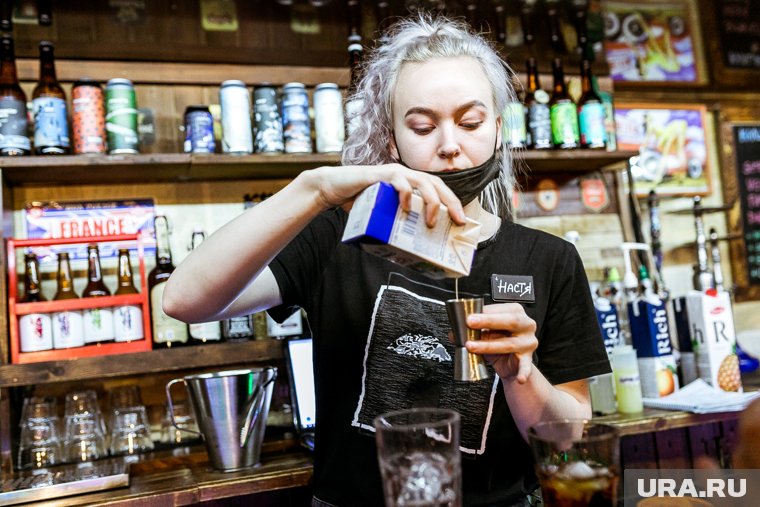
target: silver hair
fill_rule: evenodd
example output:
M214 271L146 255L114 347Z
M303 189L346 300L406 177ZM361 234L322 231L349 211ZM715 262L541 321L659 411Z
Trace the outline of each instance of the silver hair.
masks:
M432 17L423 14L418 16L403 19L391 26L380 40L380 44L372 51L362 66L362 77L355 92L348 100L360 104L347 120L352 125L352 131L345 143L342 155L343 165L373 165L395 162L390 147L393 126L391 107L392 96L401 66L408 62L425 62L435 58L469 56L480 63L491 85L495 110L499 114L517 96L511 83L514 73L493 47L483 36L473 33L465 23L440 16ZM505 143L506 139L502 136L499 177L486 187L481 196L481 205L488 211L506 220L512 220L512 195L515 185L515 177L512 167L512 155Z

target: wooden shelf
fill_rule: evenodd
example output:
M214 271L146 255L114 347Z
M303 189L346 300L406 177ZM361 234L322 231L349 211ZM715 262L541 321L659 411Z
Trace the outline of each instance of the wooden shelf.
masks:
M633 435L693 426L724 421L736 420L741 412L725 412L701 414L679 411L664 410L645 408L643 412L638 414L615 414L607 416L594 416L594 421L599 423L608 424L616 428L621 436Z
M0 366L0 388L42 384L77 380L96 379L163 372L197 368L207 368L223 366L262 363L282 358L282 342L272 339L242 342L234 342L156 350L134 353L79 358L74 360L65 360L20 364L8 364Z
M165 153L161 154L122 155L98 155L36 156L0 159L0 166L3 179L9 184L15 186L48 184L67 185L126 183L176 182L254 179L291 179L302 171L324 165L337 165L340 160L339 154L322 154L242 155ZM607 168L620 167L623 162L637 153L633 152L611 152L591 150L554 151L539 151L525 150L515 157L525 162L532 172L591 172Z

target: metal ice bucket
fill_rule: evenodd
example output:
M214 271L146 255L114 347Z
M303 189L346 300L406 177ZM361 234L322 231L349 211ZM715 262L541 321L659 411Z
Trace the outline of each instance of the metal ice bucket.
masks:
M175 419L171 391L173 384L181 382L185 384L201 436L205 442L210 460L214 469L225 472L252 467L259 462L266 422L272 395L273 383L277 376L277 369L273 367L264 367L197 374L171 380L166 386L167 399L172 423L179 428ZM182 431L189 431L187 427L182 427Z

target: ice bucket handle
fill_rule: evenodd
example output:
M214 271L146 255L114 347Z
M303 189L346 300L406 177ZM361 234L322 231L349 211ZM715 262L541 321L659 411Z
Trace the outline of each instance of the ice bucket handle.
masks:
M267 368L267 372L271 375L256 391L251 398L244 420L244 423L241 429L240 436L240 447L242 448L246 446L251 435L256 422L263 408L266 397L266 389L268 385L275 381L277 374L277 368Z
M165 388L169 410L170 418L173 425L179 430L197 434L204 438L202 433L194 430L187 427L180 427L177 423L175 419L174 409L171 391L171 387L176 383L182 382L187 389L187 384L183 378L179 378L171 380L167 383Z

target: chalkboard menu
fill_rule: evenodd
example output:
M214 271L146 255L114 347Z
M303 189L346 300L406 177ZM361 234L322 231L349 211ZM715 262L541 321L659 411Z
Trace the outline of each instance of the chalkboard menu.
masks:
M724 62L727 67L760 69L760 0L723 0L716 3L720 22L721 44Z
M749 280L750 284L760 284L760 124L753 125L738 125L733 127L737 176L742 214L744 238L746 247Z

